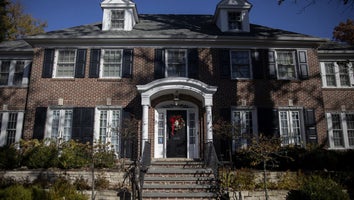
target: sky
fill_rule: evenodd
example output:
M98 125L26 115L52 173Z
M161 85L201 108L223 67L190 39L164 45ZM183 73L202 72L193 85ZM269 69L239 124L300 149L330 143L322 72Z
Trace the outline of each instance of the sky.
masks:
M307 6L311 0L298 0L294 3L295 0L286 0L280 7L277 3L277 0L248 0L253 6L250 12L250 23L286 30L318 37L331 39L334 27L340 23L349 19L354 20L354 7L344 6L340 3L340 0L316 0L315 4ZM99 22L102 20L102 10L100 7L101 0L18 0L23 4L26 13L31 14L34 18L46 21L48 25L45 31L58 30L71 27ZM135 0L139 14L208 14L213 15L217 4L220 0Z

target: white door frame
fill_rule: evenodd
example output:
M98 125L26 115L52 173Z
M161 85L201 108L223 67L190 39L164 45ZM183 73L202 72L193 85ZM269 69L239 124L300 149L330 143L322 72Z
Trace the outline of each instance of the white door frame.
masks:
M172 101L167 101L169 102L164 102L157 105L155 110L154 137L154 158L167 158L166 151L167 153L167 140L166 140L168 132L167 131L167 126L168 120L166 119L168 110L183 110L187 112L186 126L187 134L187 159L195 159L199 158L199 142L200 144L199 137L199 118L198 107L192 103L188 102L181 101L179 106L175 106ZM190 126L190 118L191 114L194 114L194 130ZM195 143L191 144L191 131L195 131Z

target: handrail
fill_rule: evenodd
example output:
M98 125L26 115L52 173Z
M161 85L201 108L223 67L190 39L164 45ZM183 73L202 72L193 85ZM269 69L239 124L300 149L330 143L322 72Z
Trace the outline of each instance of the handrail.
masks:
M217 179L219 174L218 171L219 167L221 164L221 163L218 159L213 142L211 141L207 142L205 144L204 160L206 167L208 167L212 169L215 177Z

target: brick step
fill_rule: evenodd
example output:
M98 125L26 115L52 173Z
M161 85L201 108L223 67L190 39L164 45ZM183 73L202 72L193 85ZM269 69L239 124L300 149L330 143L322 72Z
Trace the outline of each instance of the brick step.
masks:
M147 176L149 177L145 177L145 181L144 184L167 184L165 183L174 184L201 184L199 185L206 184L211 184L215 183L215 179L211 177L198 177L184 176L186 177L180 176L165 177L157 176Z
M144 193L143 195L143 199L146 200L156 200L154 199L163 200L168 200L172 199L177 200L175 199L194 200L207 200L216 199L216 195L212 193L203 192L200 192L196 193Z
M207 185L191 184L186 185L178 184L144 184L144 185L143 189L144 193L159 193L163 192L170 193L175 193L194 192L210 192L208 191L212 190L211 185Z

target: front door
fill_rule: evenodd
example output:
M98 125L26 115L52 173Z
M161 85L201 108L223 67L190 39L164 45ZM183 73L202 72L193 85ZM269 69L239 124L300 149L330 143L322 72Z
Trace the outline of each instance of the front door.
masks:
M186 158L187 156L187 111L183 110L168 110L167 113L167 135L166 142L167 146L166 150L167 150L166 154L167 158Z

